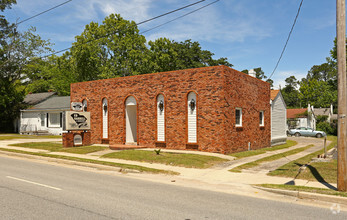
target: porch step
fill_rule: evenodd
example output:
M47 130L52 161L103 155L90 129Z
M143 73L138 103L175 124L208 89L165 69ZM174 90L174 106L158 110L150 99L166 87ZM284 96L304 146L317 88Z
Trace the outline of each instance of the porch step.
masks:
M127 144L125 145L121 144L117 144L115 145L110 145L109 148L113 150L122 150L137 149L147 148L148 147L137 145L131 145Z

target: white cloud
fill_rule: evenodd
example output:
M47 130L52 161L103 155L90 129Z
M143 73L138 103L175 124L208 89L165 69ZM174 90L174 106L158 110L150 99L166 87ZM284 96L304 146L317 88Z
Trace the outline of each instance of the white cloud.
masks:
M246 38L262 39L270 36L271 31L268 25L263 21L255 16L250 15L246 17L245 16L241 17L233 15L227 16L222 13L228 13L222 8L225 6L223 2L217 3L194 13L155 30L146 35L148 40L153 40L160 36L164 36L177 41L181 41L187 39L192 39L195 41L204 41L213 42L217 41L232 42L244 42ZM166 18L162 23L169 20L173 18ZM243 14L247 14L247 10L243 9ZM184 12L180 13L181 15L188 12L188 9Z
M283 71L276 72L272 78L274 80L274 84L275 89L278 89L279 87L283 88L286 85L285 80L287 78L294 75L297 80L301 80L302 78L306 77L307 73L307 71L291 70L281 70Z

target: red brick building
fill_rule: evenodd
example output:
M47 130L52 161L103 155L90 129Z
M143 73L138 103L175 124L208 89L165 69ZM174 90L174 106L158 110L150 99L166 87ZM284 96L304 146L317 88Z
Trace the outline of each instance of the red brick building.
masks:
M86 110L91 112L91 143L109 143L110 147L122 144L133 144L148 147L164 147L168 149L197 149L203 151L226 153L241 151L249 149L255 149L270 146L270 84L225 66L207 67L133 76L85 82L71 84L71 102L82 102Z

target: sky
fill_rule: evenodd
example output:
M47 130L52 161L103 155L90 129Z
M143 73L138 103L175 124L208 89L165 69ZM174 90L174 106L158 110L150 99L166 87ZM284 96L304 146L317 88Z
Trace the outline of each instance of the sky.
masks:
M189 39L193 41L198 41L203 49L215 53L214 58L226 57L236 71L261 67L267 76L271 74L278 60L291 28L298 10L301 0L221 0L209 6L144 34L148 41L164 37L177 41L183 41ZM56 51L70 47L76 36L82 33L86 25L93 21L101 24L105 17L112 13L120 14L125 19L134 21L137 23L184 6L197 1L196 0L73 0L68 3L19 25L18 30L23 32L32 26L36 28L36 32L44 39L49 39ZM312 66L322 64L330 54L336 34L336 0L304 0L297 22L280 63L272 78L274 82L274 88L284 87L286 78L293 75L299 80L305 76ZM10 9L3 11L6 18L12 22L18 22L62 3L67 0L17 0L17 4ZM206 0L201 3L183 10L141 25L138 27L141 32L176 18L210 3L215 0Z

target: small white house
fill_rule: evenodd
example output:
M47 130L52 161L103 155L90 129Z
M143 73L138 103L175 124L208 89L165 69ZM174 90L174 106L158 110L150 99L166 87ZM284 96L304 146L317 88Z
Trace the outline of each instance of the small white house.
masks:
M300 127L308 127L314 129L316 129L316 120L313 106L308 105L307 110L306 108L294 109L287 109L287 121L288 129L292 129Z
M61 135L63 131L63 113L70 110L70 96L61 96L49 95L47 98L41 101L37 104L29 108L20 111L20 127L19 134L44 134ZM38 95L36 94L28 94L31 95Z
M271 103L271 144L272 146L286 143L287 137L286 133L287 129L287 116L286 105L280 90L271 90L270 105Z

